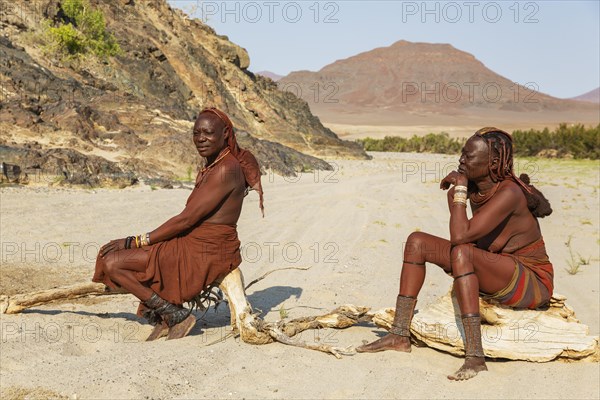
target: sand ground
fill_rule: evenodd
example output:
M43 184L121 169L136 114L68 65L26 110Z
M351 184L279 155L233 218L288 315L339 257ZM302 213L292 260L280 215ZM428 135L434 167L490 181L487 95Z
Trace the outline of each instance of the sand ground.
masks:
M545 128L552 130L556 128L562 123L569 125L576 124L582 124L589 127L596 127L600 122L600 114L597 109L560 111L516 112L507 112L496 110L480 110L476 113L472 113L465 110L458 109L453 113L446 109L442 113L426 112L411 112L381 109L377 110L348 108L332 109L325 107L321 105L311 105L311 111L314 115L318 116L324 125L332 130L342 139L351 140L368 137L375 138L382 138L386 136L412 137L414 134L419 136L431 133L447 132L451 137L468 137L483 126L495 126L507 131L536 129L541 131Z
M276 344L252 346L231 338L211 344L228 333L229 312L226 305L203 316L189 337L174 341L143 342L152 328L135 317L136 301L131 295L113 295L37 307L17 315L1 315L0 397L107 399L210 398L332 399L349 398L600 398L599 363L540 363L489 361L489 371L461 384L447 380L446 375L461 366L462 359L427 348L414 348L411 354L392 352L355 355L338 360L327 354ZM298 179L264 175L266 218L261 219L255 192L248 195L239 224L243 258L242 270L247 281L275 268L290 266L312 266L308 271L289 270L273 273L248 290L250 302L268 320L324 313L345 302L377 308L394 306L404 239L416 229L448 237L448 213L444 193L438 189L438 180L457 165L455 156L375 153L372 161L333 161L335 171L304 174ZM151 230L181 210L190 191L185 189L159 190L143 186L120 190L80 190L39 187L12 187L0 189L1 272L0 293L9 294L86 281L91 277L95 255L100 245L111 239ZM597 162L519 160L517 168L528 172L553 205L554 215L540 221L551 260L555 263L556 291L564 295L593 335L599 335L600 276L599 271L599 171ZM365 324L340 331L326 330L302 333L301 339L347 346L373 340L385 333L373 325ZM431 265L417 308L423 307L448 290L451 280ZM586 262L574 276L566 272L571 255Z

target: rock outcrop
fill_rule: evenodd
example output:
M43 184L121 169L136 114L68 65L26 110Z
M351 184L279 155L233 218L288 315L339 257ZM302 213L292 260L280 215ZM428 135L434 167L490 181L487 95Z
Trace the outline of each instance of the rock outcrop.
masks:
M198 20L190 19L180 11L170 7L165 0L139 1L90 0L91 5L104 13L108 30L114 35L122 50L121 54L107 59L89 57L73 60L66 60L44 50L43 27L49 21L61 21L60 2L50 0L9 2L2 0L0 4L0 88L0 129L4 146L25 146L37 143L42 158L48 149L59 149L64 154L100 157L123 173L150 179L153 175L174 178L183 176L198 164L198 156L191 143L191 130L198 111L207 106L218 106L230 115L237 129L246 133L242 142L258 154L260 165L282 174L292 174L298 170L328 168L327 164L315 157L336 157L367 158L359 145L341 140L312 115L306 102L290 94L279 90L274 82L249 71L250 59L246 51ZM66 157L67 162L74 161L73 157Z

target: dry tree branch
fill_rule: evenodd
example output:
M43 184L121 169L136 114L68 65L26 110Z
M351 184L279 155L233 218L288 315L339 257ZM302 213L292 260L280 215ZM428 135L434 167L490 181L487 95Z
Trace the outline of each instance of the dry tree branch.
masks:
M255 279L252 281L247 285L246 285L244 289L246 290L250 287L256 283L260 281L270 274L277 271L294 269L299 270L308 270L312 267L309 266L307 267L286 267L274 269L267 272L260 277Z

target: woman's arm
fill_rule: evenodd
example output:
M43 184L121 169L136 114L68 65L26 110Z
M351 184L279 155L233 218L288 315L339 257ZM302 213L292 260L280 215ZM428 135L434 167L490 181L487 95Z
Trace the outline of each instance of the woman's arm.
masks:
M450 240L453 245L467 243L471 243L483 237L491 232L516 210L520 200L519 195L510 184L500 188L488 202L480 207L475 215L469 220L467 217L466 206L452 203L450 213Z
M455 186L468 186L468 180L466 176L456 171L451 171L440 183L440 188L446 190L453 185L448 194L448 204L450 212L450 220L449 224L450 232L450 240L453 245L467 243L471 243L483 237L491 232L516 210L521 200L522 194L519 189L508 181L501 182L498 190L488 202L479 208L477 212L470 221L467 216L466 205L458 203L454 203L453 199Z
M203 218L214 212L218 211L224 201L233 191L239 183L239 175L242 173L239 164L230 162L222 162L209 172L202 183L193 191L184 210L180 214L175 216L167 221L150 233L150 243L155 243L170 239L183 232L190 229Z
M448 207L449 211L451 211L453 205L453 201L454 191L455 193L454 187L453 187L449 189L447 193L447 197Z

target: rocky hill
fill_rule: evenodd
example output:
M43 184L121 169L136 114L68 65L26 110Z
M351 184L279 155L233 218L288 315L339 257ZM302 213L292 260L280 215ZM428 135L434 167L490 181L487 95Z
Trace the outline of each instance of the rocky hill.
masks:
M282 78L283 76L270 71L260 71L256 72L257 75L261 75L265 77L267 77L276 82Z
M283 174L291 174L300 169L328 168L328 164L315 157L367 158L359 145L341 140L312 114L306 102L278 89L273 81L248 71L250 60L246 51L198 20L190 19L181 11L171 8L165 0L136 1L132 0L90 0L91 7L103 12L107 28L122 49L119 55L105 58L87 56L74 59L65 59L48 51L44 33L47 27L70 23L59 1L0 1L0 131L0 161L26 168L52 168L67 181L102 184L114 179L120 187L138 179L172 179L196 173L198 157L191 143L191 130L198 111L205 106L215 106L229 113L239 133L241 145L256 151L262 166Z
M424 120L441 115L453 116L501 116L503 120L524 116L535 119L537 114L562 112L566 114L573 112L593 113L593 107L569 100L562 100L541 93L534 83L519 85L489 69L472 55L447 44L415 43L401 40L388 47L377 48L327 65L317 72L305 71L293 72L277 82L281 88L298 94L309 103L313 112L327 121L331 119L341 123L358 115L364 115L366 119L376 119L385 113L397 116L396 122L408 115L422 115Z
M600 103L600 87L595 89L581 95L571 98L573 100L591 102L596 103Z

